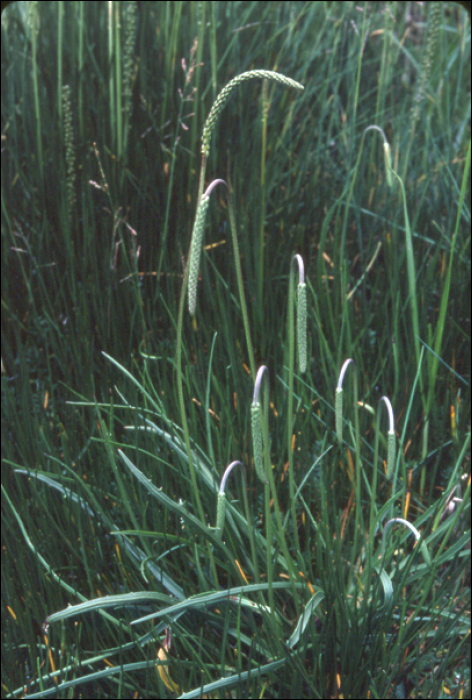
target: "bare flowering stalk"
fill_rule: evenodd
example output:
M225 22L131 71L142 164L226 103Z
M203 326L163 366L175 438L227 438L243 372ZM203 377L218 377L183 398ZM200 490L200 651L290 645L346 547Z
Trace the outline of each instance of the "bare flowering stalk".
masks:
M227 187L225 180L217 179L210 184L202 197L198 206L196 216L191 242L189 257L189 276L188 293L189 309L190 315L194 316L196 311L196 298L197 284L199 265L202 246L206 214L209 206L209 199L211 192L216 185L222 183Z
M220 93L215 101L204 125L202 140L202 154L205 159L208 157L210 150L210 141L213 128L230 95L233 90L243 82L255 78L273 80L289 87L299 90L304 90L304 86L297 82L279 73L265 70L253 70L241 74L237 76L227 84Z

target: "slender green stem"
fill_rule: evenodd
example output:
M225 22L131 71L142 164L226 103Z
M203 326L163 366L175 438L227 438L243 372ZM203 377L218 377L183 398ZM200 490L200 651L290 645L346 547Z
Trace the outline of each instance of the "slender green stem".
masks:
M190 476L192 485L192 496L202 523L206 522L205 521L204 511L202 506L196 479L196 474L191 451L190 440L183 393L182 370L181 364L182 346L182 340L183 312L189 274L189 259L185 267L182 290L179 305L177 323L177 339L176 356L177 386L181 417L182 425L190 472Z
M363 531L363 524L361 494L361 471L360 448L360 438L358 412L358 389L357 368L355 363L352 359L348 359L344 363L341 369L336 390L335 403L335 410L336 430L340 446L342 445L343 419L342 411L343 409L343 391L342 386L345 374L350 364L353 364L354 368L353 383L354 381L354 407L355 429L355 447L356 462L355 485L356 509L356 522L353 547L353 552L357 552L357 541L360 531Z
M259 395L264 371L267 375L266 378L268 383L268 368L264 365L258 369L255 383L252 407L252 415L254 446L254 457L256 470L264 485L266 521L267 557L268 576L272 571L271 534L270 492L272 496L277 526L275 534L282 548L291 585L293 598L298 611L300 603L296 585L297 572L287 546L282 520L278 504L278 495L271 466L268 421L269 405L269 393L267 388L264 397L264 406L261 413L261 407L259 401ZM262 441L263 457L260 453L261 449L260 441L262 431ZM274 600L270 598L271 586L269 586L269 598L271 606ZM296 533L296 516L295 516L294 529ZM262 460L264 463L262 474ZM256 456L258 461L256 465Z
M376 490L377 486L378 454L379 437L380 413L382 406L382 402L384 402L388 412L389 419L387 463L387 470L386 475L389 480L392 478L395 460L396 440L395 436L393 411L390 400L386 396L382 396L378 403L377 416L377 422L375 436L374 462L372 483L371 498L370 531L370 538L373 539L373 526L376 516Z
M113 25L115 36L115 49L114 54L116 85L116 94L114 94L116 118L116 154L120 163L123 155L123 120L122 97L122 72L121 35L120 3L114 2L115 14Z
M229 183L228 196L228 206L230 221L230 225L233 244L234 256L238 286L239 296L245 332L248 354L252 377L255 378L256 374L255 366L254 353L252 344L246 303L245 298L242 274L238 241L237 232L234 216L234 211L231 190L231 183Z

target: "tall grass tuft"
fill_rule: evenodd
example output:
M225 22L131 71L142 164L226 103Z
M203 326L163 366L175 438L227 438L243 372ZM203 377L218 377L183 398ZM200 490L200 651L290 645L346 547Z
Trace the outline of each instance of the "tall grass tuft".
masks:
M9 698L58 696L129 697L464 697L470 674L470 303L466 291L470 284L470 101L470 19L456 6L444 11L435 3L356 6L350 3L72 3L14 3L2 17L2 665L2 695ZM209 199L219 176L228 184Z

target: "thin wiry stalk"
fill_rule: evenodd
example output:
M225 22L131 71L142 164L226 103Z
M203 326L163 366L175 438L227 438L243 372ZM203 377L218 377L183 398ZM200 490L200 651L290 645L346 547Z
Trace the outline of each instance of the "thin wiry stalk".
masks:
M270 492L272 492L273 502L277 525L275 535L280 542L284 554L292 589L293 597L298 612L299 608L299 598L296 588L296 569L288 549L283 525L278 504L278 496L271 465L268 424L269 400L268 387L264 397L264 406L262 410L259 401L259 395L264 372L268 383L268 371L266 366L262 365L257 372L254 388L253 401L251 407L251 417L253 437L254 457L255 466L259 477L264 483L264 491L266 510L267 567L272 576L273 567L270 549L271 535ZM293 528L296 532L296 517ZM269 596L273 587L269 586ZM268 573L268 581L272 580Z
M373 535L373 523L375 519L377 510L376 506L377 500L377 473L379 433L380 417L382 402L384 403L388 412L389 420L388 438L387 439L388 445L386 477L389 481L392 479L395 462L396 441L393 411L389 398L384 396L379 400L377 412L377 420L375 441L374 464L372 481L371 502L370 531L371 539Z

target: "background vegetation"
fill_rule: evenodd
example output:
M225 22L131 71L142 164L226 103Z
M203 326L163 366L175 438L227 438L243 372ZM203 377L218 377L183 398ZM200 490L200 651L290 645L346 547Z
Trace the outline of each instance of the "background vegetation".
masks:
M461 697L470 675L470 21L464 9L439 3L173 2L70 2L18 2L2 15L2 379L2 697L453 697ZM280 72L305 86L303 93L254 79L234 90L213 130L205 184L222 177L231 185L255 364L268 366L270 447L263 449L272 484L264 487L254 472L250 422L254 378L247 349L224 189L216 188L210 200L194 321L184 312L182 337L183 417L179 403L176 357L178 307L197 204L202 127L220 90L237 75L256 68ZM308 369L293 379L288 329L290 265L295 252L303 257L307 279ZM359 406L346 376L343 442L335 436L335 388L345 359L356 361ZM375 416L382 395L388 396L394 409L397 457L392 477L385 474L386 421ZM227 484L225 531L214 530L220 477L232 459L244 462L247 484L236 469ZM409 520L422 535L419 547L406 527L384 528L391 517ZM368 125L381 126L390 145L394 182L384 164L384 138ZM44 622L49 615L91 600L88 612L74 611ZM113 594L122 597L107 609L93 601ZM134 620L158 611L163 616L134 625ZM231 588L236 590L229 601L217 596ZM190 477L196 466L198 494Z

